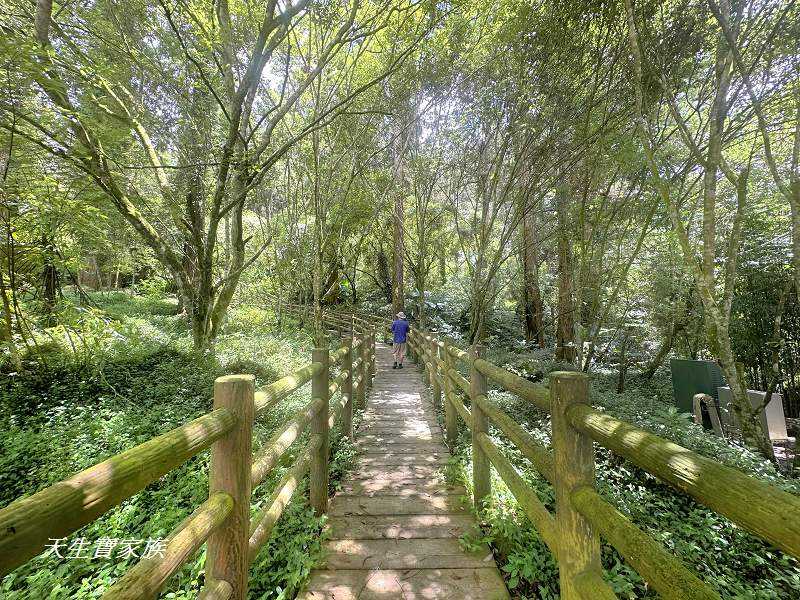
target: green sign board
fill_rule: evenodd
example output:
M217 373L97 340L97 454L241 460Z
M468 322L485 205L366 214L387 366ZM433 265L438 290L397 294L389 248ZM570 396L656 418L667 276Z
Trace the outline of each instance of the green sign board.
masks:
M718 365L712 361L677 359L671 359L670 364L675 405L683 412L693 413L693 396L699 393L705 393L713 397L719 406L718 388L727 385ZM706 424L705 408L704 411L704 424Z

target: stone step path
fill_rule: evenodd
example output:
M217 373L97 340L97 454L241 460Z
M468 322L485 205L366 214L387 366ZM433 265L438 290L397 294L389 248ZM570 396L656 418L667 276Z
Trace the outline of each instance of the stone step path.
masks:
M463 486L448 485L442 473L449 456L434 410L426 395L419 371L412 364L401 370L392 370L391 347L376 344L376 375L356 441L361 453L356 467L329 505L329 534L325 563L311 574L310 581L298 598L305 600L451 599L486 600L504 600L510 597L489 548L485 546L475 553L462 550L458 537L476 527Z

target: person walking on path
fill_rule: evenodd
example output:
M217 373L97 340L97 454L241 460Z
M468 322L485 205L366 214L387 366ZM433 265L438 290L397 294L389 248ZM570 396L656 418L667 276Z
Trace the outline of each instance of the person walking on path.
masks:
M406 319L406 315L402 311L396 314L396 319L392 322L391 329L393 336L393 348L394 362L393 369L403 368L403 361L406 349L407 335L410 325Z

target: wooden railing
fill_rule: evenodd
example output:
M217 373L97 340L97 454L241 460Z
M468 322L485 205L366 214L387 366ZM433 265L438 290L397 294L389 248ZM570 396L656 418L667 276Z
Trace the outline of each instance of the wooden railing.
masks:
M413 358L423 367L425 379L431 384L434 403L441 405L444 398L444 420L447 440L451 445L456 441L459 417L472 433L474 503L479 508L489 501L491 489L490 465L494 466L557 560L562 600L616 598L602 576L599 537L605 538L664 599L719 599L720 595L653 538L639 528L596 491L594 442L630 461L795 558L800 558L800 498L593 408L589 402L587 376L576 372L554 372L549 375L549 386L532 383L482 358L483 348L477 345L465 352L443 338L411 328L408 345ZM552 451L539 443L486 394L490 381L552 415ZM489 436L489 423L506 436L555 488L555 515L551 513ZM468 370L468 379L459 372L458 367Z
M318 515L328 511L329 432L340 419L340 432L353 439L353 403L362 406L375 369L375 332L371 323L352 321L347 338L332 353L329 348L314 348L310 364L256 391L253 375L232 375L216 379L212 411L182 426L113 457L0 510L0 577L42 552L50 539L65 537L94 520L194 456L210 448L209 497L163 541L163 554L140 560L101 597L105 600L156 598L165 584L205 542L207 546L205 586L199 597L205 600L220 599L247 600L249 568L306 473L310 471L310 503ZM251 448L253 423L310 381L312 400L253 454ZM251 519L251 490L264 480L306 429L310 429L310 439L257 515Z

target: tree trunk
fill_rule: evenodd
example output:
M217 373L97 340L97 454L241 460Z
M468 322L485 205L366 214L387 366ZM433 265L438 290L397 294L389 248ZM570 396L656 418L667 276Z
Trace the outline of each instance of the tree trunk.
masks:
M536 213L534 207L528 202L524 208L525 213L521 221L521 249L523 280L523 305L525 336L526 341L529 345L533 343L544 349L543 310L543 305L539 282L538 236Z
M417 317L420 329L426 329L426 309L425 296L427 281L427 277L430 267L428 256L427 218L427 205L423 205L420 199L417 197L416 212L417 245L416 256L416 264L412 266L416 284L417 294Z
M43 256L42 285L43 312L46 318L48 326L55 325L54 314L58 294L60 287L59 275L58 270L53 261L54 255L55 254L52 243L46 235L42 235L41 244Z
M574 307L572 273L572 256L567 215L568 200L566 190L560 189L556 192L558 239L558 303L556 360L570 362L574 362L576 355L574 341Z
M324 305L332 305L338 303L340 292L340 264L338 257L334 257L327 276L324 281L323 286L321 291L322 293L321 303Z
M0 270L0 298L2 298L3 312L3 322L0 328L0 341L3 341L8 346L12 365L18 371L22 370L22 365L19 351L13 337L13 322L12 315L13 311L9 297L9 292L6 286L3 273Z
M667 335L662 342L656 354L643 373L643 377L646 381L652 379L656 371L661 365L673 347L675 336L678 332L679 326L677 322L674 322L671 326Z
M791 225L793 252L793 264L795 291L799 303L800 301L800 169L796 165L792 175L791 188L791 196L792 200L790 204L791 212ZM797 106L797 125L795 133L795 144L798 149L800 148L800 92L797 92L798 97ZM800 157L800 150L797 153Z
M425 298L424 283L420 283L418 289L418 299L417 318L419 325L420 329L426 329L426 322L427 316L425 308Z
M743 374L736 363L731 344L727 324L717 321L712 331L716 336L719 362L724 375L731 390L732 400L732 408L740 427L743 440L749 447L758 449L766 457L774 461L775 457L773 447L767 433L762 426L760 415L754 413L748 396Z
M93 264L95 275L97 287L97 291L102 291L104 287L103 279L102 276L102 272L100 268L99 263L96 256L93 256Z
M400 129L392 144L393 174L394 187L392 191L394 195L393 212L393 275L392 300L393 316L404 310L404 260L405 250L404 227L405 219L404 198L406 186L406 177L404 159L404 154L408 145L410 132L406 125L405 119L399 119L396 124Z
M393 238L394 244L393 276L392 297L393 316L404 310L404 201L402 189L398 189L395 194L393 216L394 234Z
M377 279L382 288L381 291L384 294L387 304L393 304L393 293L392 276L390 272L388 259L382 247L378 251L376 257Z
M617 388L617 394L622 394L625 390L627 367L627 349L630 332L630 328L626 327L624 332L620 350L619 365Z

